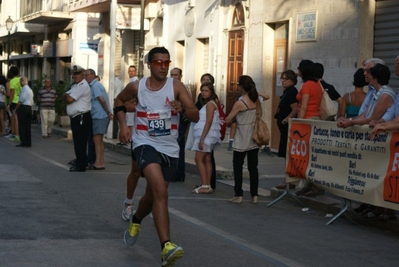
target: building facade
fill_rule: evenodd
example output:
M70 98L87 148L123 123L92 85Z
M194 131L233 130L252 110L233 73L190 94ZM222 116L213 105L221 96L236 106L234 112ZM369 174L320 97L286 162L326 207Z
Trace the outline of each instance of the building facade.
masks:
M182 66L184 74L184 81L193 83L197 89L201 73L209 72L215 76L217 92L224 103L228 113L239 96L236 83L240 75L245 74L253 78L259 91L270 96L270 100L263 104L263 117L270 127L272 135L271 148L278 149L279 132L273 116L276 111L283 89L279 78L282 72L287 69L296 70L300 60L307 59L322 63L325 68L324 79L329 83L333 84L341 95L352 90L352 77L363 61L372 57L379 57L385 60L392 72L390 85L399 92L399 80L394 74L393 60L399 53L399 21L398 17L399 3L393 0L378 1L370 0L340 0L334 1L322 0L310 1L290 0L286 1L278 0L257 0L191 1L165 0L164 33L165 46L172 50L172 65ZM301 80L296 87L301 89Z
M72 63L95 69L101 76L111 98L113 97L113 78L116 74L125 84L128 80L127 69L129 65L144 66L146 53L154 46L165 46L171 53L172 66L183 69L183 81L197 96L200 77L203 73L211 73L215 78L216 90L228 113L240 94L236 84L239 76L245 74L253 78L259 91L270 96L270 100L263 103L264 117L272 132L271 147L278 148L279 133L273 117L283 90L279 79L281 72L287 69L295 70L302 59L309 59L323 64L325 68L324 79L335 86L341 95L352 90L352 76L363 61L372 57L379 57L386 61L392 72L390 85L399 92L399 79L394 75L393 60L399 52L399 0L317 0L313 1L291 0L144 0L89 0L85 1L71 0L39 0L25 1L3 0L1 4L0 49L1 72L6 75L8 44L11 50L10 63L20 67L22 74L33 80L49 74L57 80L69 78L69 68ZM14 26L10 33L10 43L4 21L10 16L14 21ZM143 25L141 23L141 3L144 7ZM145 42L140 55L140 37ZM148 75L148 69L142 68L142 75ZM300 81L296 88L302 87Z

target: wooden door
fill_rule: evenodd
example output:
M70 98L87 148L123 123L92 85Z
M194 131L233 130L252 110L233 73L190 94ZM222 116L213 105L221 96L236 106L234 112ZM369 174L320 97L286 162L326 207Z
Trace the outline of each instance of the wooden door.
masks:
M235 30L229 32L228 62L227 78L226 99L226 114L229 114L234 104L238 99L241 95L241 92L237 90L237 86L238 78L242 75L243 71L243 56L244 38L244 34L243 30Z

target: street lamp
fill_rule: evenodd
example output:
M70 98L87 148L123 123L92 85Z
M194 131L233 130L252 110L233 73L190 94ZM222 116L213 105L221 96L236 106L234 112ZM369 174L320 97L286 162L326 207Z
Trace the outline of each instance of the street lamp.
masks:
M7 65L9 69L10 65L10 59L9 61L10 55L10 43L11 45L10 36L10 31L12 30L14 21L12 20L10 16L9 17L6 21L6 28L8 32L8 44L7 61Z

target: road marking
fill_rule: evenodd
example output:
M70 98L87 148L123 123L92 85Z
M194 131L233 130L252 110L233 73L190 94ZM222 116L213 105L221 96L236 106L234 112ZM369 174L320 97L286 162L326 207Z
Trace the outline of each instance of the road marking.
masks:
M65 164L62 164L58 162L52 160L37 153L32 151L33 150L25 150L29 153L39 158L52 164L67 170L69 170L69 167L64 165Z
M269 262L273 264L273 266L281 266L300 267L304 266L298 263L278 254L266 249L250 243L243 239L226 232L222 230L197 219L179 211L170 207L169 208L169 212L174 215L182 219L200 227L234 243L236 246L241 247L250 251L255 254L259 254Z
M70 167L50 159L39 154L30 150L27 150L27 152L41 159L50 163L66 170L69 170ZM127 175L130 173L122 172L105 172L103 171L87 170L91 173L101 173L109 175L111 174L116 175Z

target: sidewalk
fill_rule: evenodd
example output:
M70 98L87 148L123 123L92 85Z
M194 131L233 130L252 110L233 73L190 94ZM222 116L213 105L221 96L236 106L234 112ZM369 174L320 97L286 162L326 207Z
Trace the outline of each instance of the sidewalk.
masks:
M279 184L284 180L285 166L285 159L277 157L275 153L267 153L262 150L259 154L258 168L259 172L259 186L258 193L260 196L267 197L274 199L281 195L285 191L276 189L275 186ZM227 143L223 143L221 150L214 152L217 175L217 182L232 186L234 186L234 181L232 159L233 155L233 151L227 151ZM336 214L340 212L342 199L333 195L327 193L324 195L320 195L312 198L300 196L298 198L305 207L323 212L327 214ZM111 139L104 138L104 145L106 149L123 154L130 155L130 145L122 146L116 144L120 141L116 139ZM368 225L380 227L384 229L399 232L399 225L398 221L394 220L383 222L372 220L367 220ZM198 169L194 161L195 152L186 150L186 172L198 174ZM55 125L53 128L53 133L59 135L69 138L73 138L69 128L65 128ZM246 161L244 162L244 174L243 190L249 192L249 178ZM286 196L280 201L289 201L298 204L291 196ZM354 218L355 222L360 223L359 220ZM294 189L290 191L293 193L298 189Z

